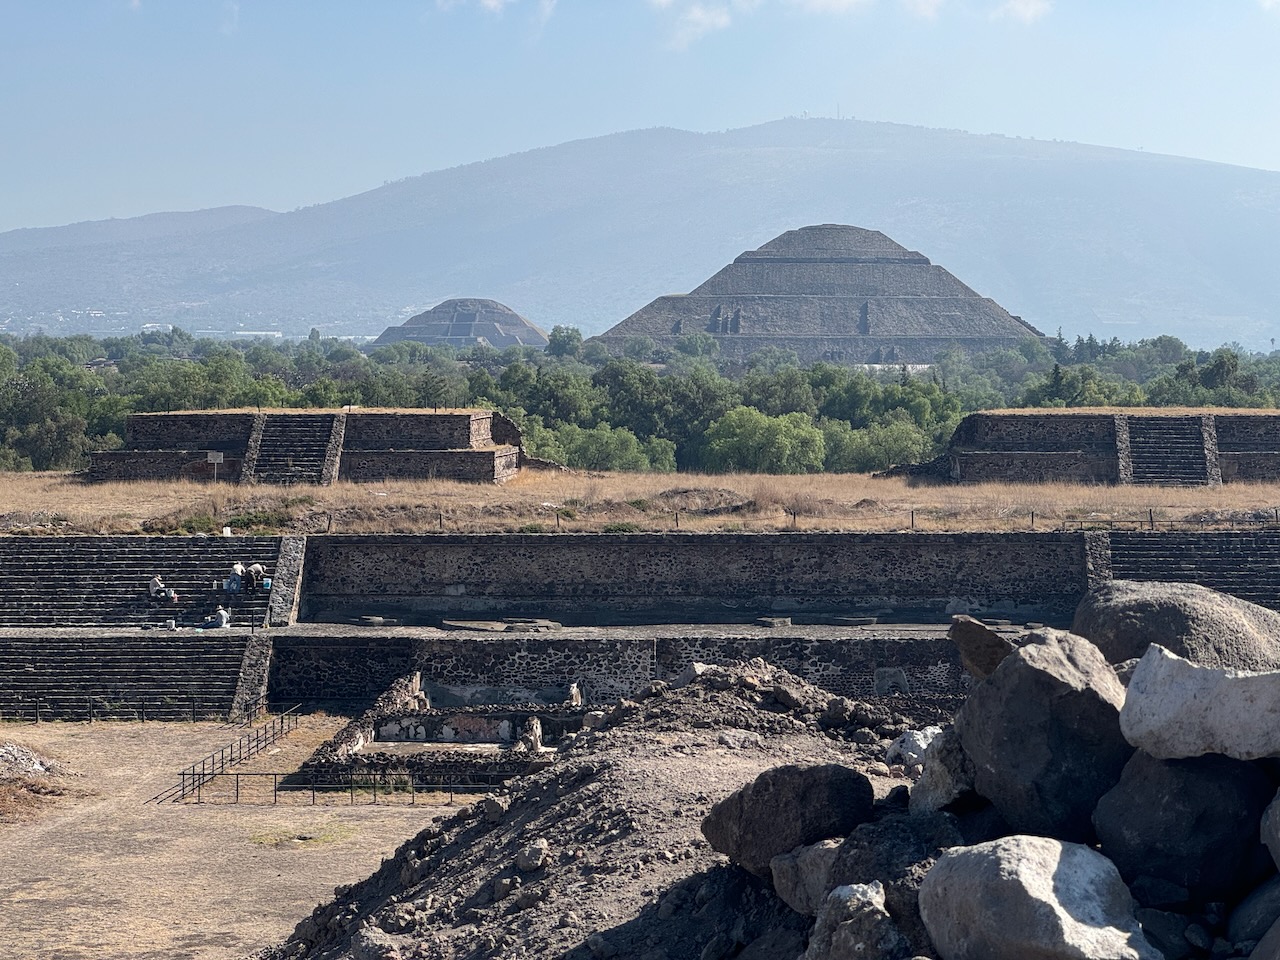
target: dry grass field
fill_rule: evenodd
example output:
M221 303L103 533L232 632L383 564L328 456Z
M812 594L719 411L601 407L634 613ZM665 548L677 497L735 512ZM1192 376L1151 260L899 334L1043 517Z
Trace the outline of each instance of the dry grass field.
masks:
M62 763L70 772L57 796L48 796L0 825L0 955L9 960L232 960L285 937L316 903L331 896L335 885L365 878L402 842L448 808L428 804L232 805L223 803L144 805L144 800L177 781L177 770L235 738L235 732L214 723L0 723L0 741L14 741ZM306 726L242 769L290 770L342 721L334 718L307 718Z
M1212 528L1280 519L1280 484L1234 484L1215 488L993 483L955 486L912 486L904 480L837 474L802 476L592 473L527 471L502 487L443 481L408 481L281 488L190 483L119 483L91 485L61 473L6 474L0 503L0 533L46 535L73 534L165 534L221 531L227 525L237 533L377 533L721 530L955 531L1032 529L1040 530L1127 523L1183 522Z

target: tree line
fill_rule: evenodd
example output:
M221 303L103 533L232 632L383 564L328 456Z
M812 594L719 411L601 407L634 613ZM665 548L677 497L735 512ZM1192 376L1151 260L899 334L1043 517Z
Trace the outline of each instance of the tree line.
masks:
M929 459L941 451L964 413L1001 407L1170 406L1275 407L1280 390L1280 353L1255 354L1233 345L1210 351L1196 351L1168 335L1129 343L1085 337L1069 342L1060 336L986 354L945 351L927 368L860 369L821 363L803 366L786 350L765 350L743 364L718 357L714 338L696 333L665 351L642 339L628 344L616 358L572 328L556 327L546 352L529 348L457 350L404 342L363 352L350 341L312 335L301 341L235 341L198 339L180 329L121 337L0 337L0 470L66 470L86 467L89 452L121 447L127 414L191 409L380 407L431 408L474 406L499 408L521 426L529 453L580 468L606 470L804 472L864 472Z

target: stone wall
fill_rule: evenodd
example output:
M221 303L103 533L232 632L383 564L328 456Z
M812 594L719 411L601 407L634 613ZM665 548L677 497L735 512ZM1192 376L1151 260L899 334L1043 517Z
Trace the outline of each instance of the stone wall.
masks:
M196 412L158 414L131 414L126 421L125 447L139 450L213 450L244 455L255 418L254 413Z
M1027 413L971 414L963 419L953 435L947 455L951 479L967 481L1132 483L1133 479L1132 445L1145 438L1154 425L1174 414L1167 411L1160 416L1107 413ZM1207 483L1280 480L1280 413L1187 414L1201 421ZM1172 474L1167 482L1179 482Z
M759 657L833 693L852 698L898 693L925 696L956 696L964 693L968 685L954 644L944 638L859 637L835 640L782 636L776 637L722 637L664 638L657 643L656 679L672 680L692 662L720 663Z
M1119 483L1119 459L1115 454L1095 453L1087 451L1068 450L1059 452L1024 451L1015 453L982 451L954 451L949 454L951 479L973 482L1036 482Z
M321 536L308 538L301 619L322 620L369 614L428 618L445 615L543 616L563 621L738 621L772 613L843 613L892 610L901 615L941 617L954 612L988 613L1048 620L1069 618L1085 587L1084 539L1080 534L831 534L798 532L770 534L624 534Z
M422 692L430 697L433 707L458 706L463 692L471 704L559 702L570 684L577 683L587 703L603 703L629 696L651 679L672 680L692 662L722 662L762 657L833 693L853 698L898 693L931 696L962 695L967 683L954 646L944 638L919 639L886 634L826 639L803 635L803 631L766 636L735 636L730 629L720 636L700 636L676 631L661 636L608 639L557 638L544 636L482 639L471 636L453 639L345 636L323 639L277 636L271 666L271 702L280 707L302 702L348 702L362 709L405 673L420 672Z
M390 450L457 450L483 447L492 443L491 434L492 413L485 411L467 411L429 414L425 410L420 413L393 413L353 412L348 415L344 445L345 451Z
M143 451L123 450L97 452L92 455L88 479L94 482L126 481L131 480L214 479L215 465L207 462L205 449L195 450ZM216 476L219 481L236 482L241 478L243 462L239 457L224 456L223 462L216 465Z
M269 414L273 424L295 417L308 428L302 432L285 430L299 456L309 463L318 460L317 421L332 424L318 474L309 473L302 479L326 485L339 478L356 481L414 478L438 478L475 482L501 482L517 474L521 461L519 429L509 420L501 417L496 430L503 440L494 442L494 413L480 410L434 412L422 411L380 411L322 414L288 411ZM214 479L237 482L244 478L294 483L300 478L291 473L283 478L257 470L267 415L250 413L183 412L164 414L136 414L128 416L124 449L91 454L90 481L129 480ZM206 463L207 452L222 452L225 462L215 467Z
M507 480L519 470L519 448L503 446L477 450L373 450L355 451L343 449L339 471L340 479L356 482L378 481L388 479L433 478L466 481L491 482ZM349 420L348 437L351 429Z
M286 708L298 703L325 701L340 705L357 707L362 711L397 679L412 673L412 641L406 637L375 636L367 634L322 638L280 635L274 636L270 670L269 692L273 707Z
M1218 457L1223 482L1240 481L1252 481L1267 482L1280 480L1280 415L1218 414L1214 416L1216 426Z
M1116 417L1112 414L979 414L967 415L958 426L951 441L952 448L973 448L992 451L1045 451L1092 450L1114 454L1116 438Z
M1239 451L1225 452L1219 449L1218 461L1223 482L1269 482L1280 481L1280 449L1269 451Z
M392 713L379 717L374 724L374 742L440 742L510 744L517 740L529 719L538 718L541 727L543 744L555 744L568 733L581 730L585 708L556 709L531 706L506 709L489 707L452 710L431 709L410 713Z

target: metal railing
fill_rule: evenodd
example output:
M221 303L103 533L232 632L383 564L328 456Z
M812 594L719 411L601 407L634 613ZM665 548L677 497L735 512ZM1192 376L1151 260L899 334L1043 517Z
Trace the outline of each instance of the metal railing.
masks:
M238 713L230 713L224 726L231 727L241 727L248 726L256 722L269 712L269 695L265 693L244 704Z
M189 802L205 804L258 805L355 805L359 803L374 805L417 805L421 803L454 804L456 795L484 794L508 779L510 775L489 775L479 772L463 778L472 782L444 782L451 778L416 775L389 776L377 773L354 773L331 776L301 776L295 772L221 772L206 775L194 782L194 787L184 795L176 795L166 798L169 802Z
M146 803L178 802L199 791L201 787L215 777L224 774L227 767L246 761L297 728L301 714L296 706L273 718L269 723L256 728L180 772L180 782L149 799Z
M92 696L45 697L40 696L11 703L0 710L0 720L9 721L81 720L92 721L104 720L181 722L224 718L226 714L225 700L209 701L195 697L127 698Z
M1272 516L1243 518L1237 517L1206 517L1171 519L1158 519L1154 510L1148 510L1146 516L1128 517L1103 517L1063 518L1059 529L1063 531L1110 530L1140 530L1195 531L1237 529L1254 531L1269 530L1280 530L1280 508L1276 508Z

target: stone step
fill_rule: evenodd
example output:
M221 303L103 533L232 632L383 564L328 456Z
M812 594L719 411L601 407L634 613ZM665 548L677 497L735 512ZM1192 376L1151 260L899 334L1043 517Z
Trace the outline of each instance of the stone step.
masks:
M0 637L0 715L34 715L34 702L41 701L41 717L82 719L91 715L111 715L113 711L138 715L144 702L147 718L189 719L195 699L197 716L224 715L231 709L248 640L244 634L173 634L158 632L146 635L82 637L46 636L31 640Z

